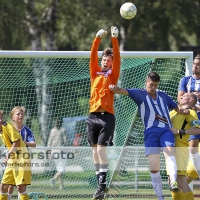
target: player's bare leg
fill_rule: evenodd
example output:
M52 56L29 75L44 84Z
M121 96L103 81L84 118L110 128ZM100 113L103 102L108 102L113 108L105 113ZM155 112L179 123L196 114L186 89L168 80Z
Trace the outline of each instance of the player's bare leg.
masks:
M108 166L108 161L106 151L106 146L99 145L95 146L97 145L93 146L93 155L95 166L97 166L97 162L99 162L99 171L98 178L99 176L98 183L98 188L96 192L94 193L93 198L94 199L103 199L105 194L107 191L106 181L106 177Z
M26 189L26 185L19 185L17 186L19 197L20 200L29 200L28 193L27 195Z
M169 172L170 182L170 191L174 191L174 192L178 191L177 174L177 167L175 158L174 153L174 147L170 146L166 146L163 150L164 155L166 160L167 171Z
M151 177L152 185L154 189L154 191L158 199L159 200L164 200L164 197L162 189L162 182L160 172L160 155L158 154L151 154L149 155L148 156L148 161L149 161Z

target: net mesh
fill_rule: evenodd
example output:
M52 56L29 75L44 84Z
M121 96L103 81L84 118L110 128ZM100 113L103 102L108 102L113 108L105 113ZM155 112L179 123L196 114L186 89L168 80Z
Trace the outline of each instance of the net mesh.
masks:
M27 192L44 192L49 198L56 199L67 199L71 198L80 199L86 199L91 198L96 189L97 185L94 170L91 148L88 147L86 133L86 126L85 119L87 118L89 107L90 84L89 69L89 58L35 58L31 57L17 58L12 58L8 56L0 59L0 75L1 79L0 90L0 107L4 112L7 121L10 121L9 113L14 106L24 106L26 109L26 118L25 123L33 132L36 139L37 148L30 150L35 153L32 159L32 185L27 188ZM106 198L111 199L129 199L133 198L142 199L149 198L156 199L150 181L150 175L147 160L144 155L143 140L143 126L140 118L138 114L136 105L129 97L120 95L115 95L115 109L116 125L114 141L115 146L107 149L108 153L109 163L108 181L109 191ZM118 85L125 88L144 88L146 77L151 70L156 71L160 74L161 78L159 89L164 90L176 101L178 84L180 80L185 74L185 58L129 58L121 57L121 70ZM67 141L64 147L56 147L65 153L66 167L66 171L63 175L64 185L64 189L60 187L60 179L56 180L53 190L51 179L56 173L56 162L61 162L50 159L46 156L46 152L49 148L47 145L49 134L57 118L62 118ZM170 194L166 175L163 155L161 153L161 172L163 183L163 189L167 199ZM79 145L74 147L74 139L76 134L78 134ZM43 153L42 159L37 155ZM15 189L14 195L18 194Z

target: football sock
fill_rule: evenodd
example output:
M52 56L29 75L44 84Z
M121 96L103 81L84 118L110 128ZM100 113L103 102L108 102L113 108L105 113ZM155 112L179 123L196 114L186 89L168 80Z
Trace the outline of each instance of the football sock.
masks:
M26 193L22 193L18 196L20 196L20 200L29 200L28 194Z
M194 196L192 191L185 193L183 193L183 195L184 199L187 200L194 200Z
M99 175L99 184L102 188L106 188L106 177L108 169L108 164L100 164Z
M192 160L192 164L193 163L196 170L198 174L198 175L200 179L200 155L198 151L197 153L193 154L190 153L190 159Z
M171 192L172 200L184 200L182 191L177 191L179 192Z
M8 200L11 200L12 198L12 194L8 194Z
M170 156L166 158L166 162L167 170L170 174L169 175L170 179L170 183L172 183L176 181L177 177L177 168L176 161L174 156Z
M158 198L163 198L164 200L163 195L162 186L162 182L160 174L160 172L156 172L158 173L151 173L151 177L152 185L154 189L155 193Z
M0 193L0 199L3 200L8 200L8 194L6 193Z
M99 163L96 163L95 166L95 170L97 182L98 185L99 183Z

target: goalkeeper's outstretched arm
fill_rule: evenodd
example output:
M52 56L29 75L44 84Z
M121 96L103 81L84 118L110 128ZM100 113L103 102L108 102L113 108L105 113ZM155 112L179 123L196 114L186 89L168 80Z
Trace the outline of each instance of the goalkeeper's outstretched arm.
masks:
M109 85L109 89L114 93L116 94L129 95L128 91L124 88L121 88L115 85Z

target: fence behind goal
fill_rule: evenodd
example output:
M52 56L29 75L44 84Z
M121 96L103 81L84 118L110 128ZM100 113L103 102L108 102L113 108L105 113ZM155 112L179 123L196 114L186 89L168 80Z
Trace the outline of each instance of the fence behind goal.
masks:
M89 52L36 52L28 51L24 52L16 51L0 51L0 75L1 79L0 90L0 109L4 110L7 121L10 121L9 114L11 110L14 106L24 106L26 109L26 125L31 128L35 136L37 145L37 149L30 149L35 153L32 160L32 185L27 188L28 192L44 192L49 198L56 199L86 199L90 198L95 191L97 186L94 170L91 151L87 144L86 129L85 119L87 118L89 107L90 88L89 65ZM137 107L129 97L125 96L115 95L115 109L116 125L114 141L115 147L108 147L109 167L108 179L109 191L106 198L111 199L130 199L135 198L140 199L155 198L150 179L147 160L144 154L143 142L143 126L137 111ZM144 88L147 74L151 71L155 71L159 73L162 78L158 89L165 90L176 102L178 85L181 78L186 74L191 73L190 69L193 61L192 52L121 52L121 70L118 85L127 88ZM54 189L51 189L50 180L56 172L55 163L46 158L46 151L50 148L46 147L50 131L55 124L55 120L62 118L63 126L66 130L66 135L67 141L64 147L56 147L65 152L66 166L66 172L64 175L64 190L59 190L59 180L57 181ZM170 194L165 169L163 156L161 154L161 171L163 183L163 189L167 198ZM78 136L80 146L74 146L74 136ZM102 52L98 52L100 57ZM42 153L43 157L39 157Z

